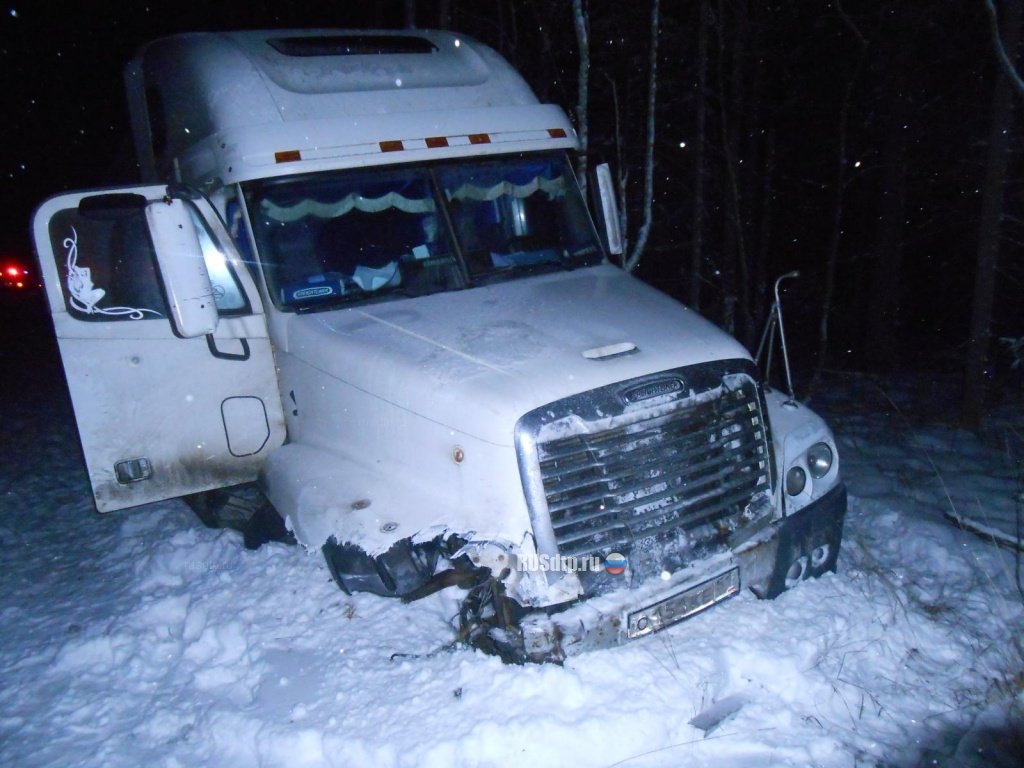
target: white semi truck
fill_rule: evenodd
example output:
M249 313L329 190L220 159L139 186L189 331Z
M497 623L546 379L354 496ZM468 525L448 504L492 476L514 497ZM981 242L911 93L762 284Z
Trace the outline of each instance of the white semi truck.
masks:
M97 508L101 513L186 495L208 521L273 530L321 552L341 589L414 599L454 584L465 589L459 637L511 660L543 660L648 635L749 588L764 598L836 567L846 502L833 435L814 412L763 385L748 351L716 326L613 265L616 218L606 184L595 228L569 161L577 135L560 107L540 104L520 76L491 49L450 32L297 30L182 34L145 45L125 73L142 186L65 194L46 201L34 216L34 238Z

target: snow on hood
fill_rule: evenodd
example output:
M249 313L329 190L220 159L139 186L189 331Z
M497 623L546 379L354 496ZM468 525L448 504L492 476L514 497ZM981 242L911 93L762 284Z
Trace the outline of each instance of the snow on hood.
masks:
M740 344L701 316L612 265L536 276L477 288L315 314L289 317L288 353L340 380L453 429L496 444L512 445L515 422L525 413L544 404L583 391L662 370L725 358L749 358L749 353ZM584 357L585 350L626 343L636 345L637 352L597 360Z

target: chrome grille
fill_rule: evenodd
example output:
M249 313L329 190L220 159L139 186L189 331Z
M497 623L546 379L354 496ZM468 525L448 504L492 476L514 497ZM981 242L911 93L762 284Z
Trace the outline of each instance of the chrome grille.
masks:
M666 404L662 398L648 409L636 408L605 430L563 435L536 444L544 495L560 554L579 556L631 550L633 543L683 531L691 537L690 545L723 543L756 493L770 488L766 434L755 384L746 376L726 376L720 387Z

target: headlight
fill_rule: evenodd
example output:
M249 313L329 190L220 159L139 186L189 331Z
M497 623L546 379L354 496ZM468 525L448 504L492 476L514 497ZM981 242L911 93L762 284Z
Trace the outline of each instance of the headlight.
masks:
M789 495L796 496L803 492L806 485L806 474L800 466L794 466L787 472L786 479L786 490Z
M806 457L809 470L813 478L818 479L822 478L830 471L833 461L833 453L830 447L825 443L816 443L807 452Z

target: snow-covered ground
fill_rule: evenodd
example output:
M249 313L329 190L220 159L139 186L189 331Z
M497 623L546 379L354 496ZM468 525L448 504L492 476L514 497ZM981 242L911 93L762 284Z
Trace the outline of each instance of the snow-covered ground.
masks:
M371 596L349 597L337 590L320 558L277 543L246 552L237 533L204 529L179 500L100 517L94 511L59 370L50 358L26 360L16 351L5 355L0 413L5 448L0 470L0 766L100 766L765 766L1020 765L1023 758L1024 602L1014 583L1014 557L943 520L951 504L982 517L987 509L1012 510L1021 472L1005 446L1024 431L1020 411L1007 410L981 439L940 424L952 407L942 386L919 381L882 394L863 378L834 379L829 397L813 404L828 415L838 434L851 501L839 571L766 603L746 594L662 633L623 647L574 657L563 665L513 667L468 649L434 651L449 643L456 595L450 591L410 605ZM722 700L743 706L708 735L688 724L692 717Z

